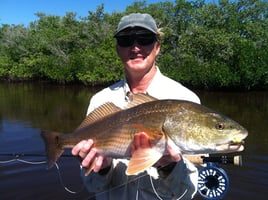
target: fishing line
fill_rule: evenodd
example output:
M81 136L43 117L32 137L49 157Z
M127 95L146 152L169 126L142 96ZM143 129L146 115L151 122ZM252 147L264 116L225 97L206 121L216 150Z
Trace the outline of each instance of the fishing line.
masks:
M107 190L100 192L94 194L97 196L101 195L107 192L110 192L124 186L125 185L132 182L138 181L138 186L139 184L139 180L137 180L143 177L148 176L149 176L151 185L154 193L155 193L156 196L159 200L163 200L157 192L152 180L152 176L151 176L147 174L143 174L131 180L116 186ZM185 190L180 197L175 200L180 200L185 196L188 191L188 189L185 189ZM139 193L138 188L139 190L139 185L137 188L136 196L136 200L138 199Z
M59 166L56 162L55 165L57 169L58 174L60 181L61 184L64 189L68 192L72 194L77 194L83 191L84 189L84 183L83 186L77 191L73 191L71 190L67 187L65 185L63 181L61 172L60 171Z
M0 159L0 164L5 164L13 162L19 162L31 165L39 165L46 164L47 162L46 160L42 161L29 161L22 159L19 158L22 157L45 157L45 155L41 154L22 154L24 153L19 154L15 154L9 153L11 154L0 154L0 156L9 156L16 157L9 160L1 161ZM77 194L83 191L84 189L84 183L83 186L77 191L73 191L67 187L65 186L60 169L59 165L56 163L55 162L55 166L57 170L57 171L61 186L68 192L72 194ZM68 155L63 155L63 157L72 157L74 156Z
M139 185L139 179L143 177L148 176L151 178L153 177L148 174L144 173L144 174L139 175L131 180L128 180L128 181L113 187L108 189L101 192L95 193L95 196L98 196L103 194L107 192L110 192L126 185L133 182L138 181L137 185L138 183ZM136 200L139 194L137 193L139 193L137 190L136 196ZM137 188L138 190L138 187Z
M95 196L98 196L103 194L107 192L110 192L126 185L132 182L133 182L137 181L138 187L137 185L136 200L137 200L139 195L139 190L138 192L139 186L139 179L145 177L145 176L149 176L151 183L152 188L155 194L159 200L163 200L157 192L155 187L154 186L152 179L153 176L150 175L146 173L142 173L144 174L139 175L135 178L131 179L133 180L128 180L128 181L111 188L103 191L101 192L95 193ZM187 193L188 189L186 189L182 195L177 199L175 200L179 200L182 199L185 195ZM159 169L161 168L163 167L159 167Z
M9 153L3 154L3 152L0 156L5 157L14 157L14 158L7 160L1 161L0 159L0 164L5 164L13 162L19 162L31 165L40 165L45 164L48 162L46 160L42 161L29 161L22 159L19 158L22 157L46 157L46 155L42 154L34 154L14 153ZM155 194L159 200L163 200L162 199L157 192L152 180L152 176L149 175L145 173L146 174L142 174L133 179L109 189L98 193L95 193L96 196L115 190L129 183L134 182L143 177L148 176L149 176L151 183L152 188ZM83 191L85 187L83 183L83 185L78 191L74 191L68 188L64 183L62 174L59 166L56 161L55 166L55 167L57 171L61 186L68 192L72 194L77 194ZM181 199L186 193L187 192L187 188L186 190L177 200ZM74 157L71 155L69 155L65 154L67 155L62 155L62 157ZM80 170L82 170L82 167L80 167Z
M136 176L138 177L131 179L133 180L128 180L128 181L118 185L107 190L105 190L101 192L95 193L96 196L98 196L107 192L110 192L126 185L132 182L134 182L141 178L145 176L148 176L148 174L142 174L144 175Z
M155 194L159 200L163 200L157 192L155 188L153 183L151 175L150 177L149 175L151 184L153 190ZM186 193L187 193L188 189L185 189L185 190L181 196L177 199L175 200L179 200L183 198Z

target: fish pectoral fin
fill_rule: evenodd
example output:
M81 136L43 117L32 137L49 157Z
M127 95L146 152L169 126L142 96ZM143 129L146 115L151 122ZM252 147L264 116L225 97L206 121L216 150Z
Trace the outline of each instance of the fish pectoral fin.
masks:
M126 173L128 175L136 175L143 171L152 166L162 157L162 153L154 149L150 148L139 148L133 153L127 168Z

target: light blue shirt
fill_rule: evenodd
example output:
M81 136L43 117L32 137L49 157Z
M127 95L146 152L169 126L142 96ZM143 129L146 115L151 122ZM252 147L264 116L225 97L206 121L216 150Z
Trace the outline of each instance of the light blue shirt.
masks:
M170 174L164 178L152 178L147 171L136 176L129 176L125 175L126 167L128 160L122 159L113 159L113 165L111 169L107 174L102 176L97 173L91 172L89 176L84 176L84 171L82 171L82 178L89 192L92 192L96 194L96 200L108 200L112 199L117 200L127 200L142 199L146 200L151 199L192 199L197 190L198 172L195 166L187 160L183 159L178 162ZM197 95L179 83L163 75L157 67L157 72L146 92L150 95L158 99L177 99L191 101L197 103L201 103ZM124 79L100 91L91 98L90 104L87 113L89 113L101 105L107 102L112 102L117 106L123 108L128 103L126 95L130 90L125 78Z

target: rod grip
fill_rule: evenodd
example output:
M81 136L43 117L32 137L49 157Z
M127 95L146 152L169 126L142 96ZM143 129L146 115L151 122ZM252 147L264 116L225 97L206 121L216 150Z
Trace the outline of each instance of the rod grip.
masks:
M216 156L198 155L183 155L183 157L187 159L193 163L196 164L204 164L210 162L221 164L232 164L238 166L242 166L242 157L241 155L231 156L221 155L223 156Z

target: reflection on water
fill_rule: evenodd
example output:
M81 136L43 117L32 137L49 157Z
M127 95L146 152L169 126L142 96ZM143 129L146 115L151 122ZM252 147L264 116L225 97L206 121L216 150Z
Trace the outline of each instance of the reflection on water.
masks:
M39 135L41 129L48 129L66 132L72 131L81 121L85 115L88 102L93 92L85 88L56 86L51 85L21 84L0 84L0 181L0 199L84 199L88 199L91 195L84 189L83 184L80 178L80 170L79 163L76 158L70 157L62 157L59 162L60 172L55 167L50 170L46 170L45 157L39 155L44 155L44 145ZM73 194L65 190L63 185L77 194ZM33 154L37 156L23 156L24 153L26 155ZM11 154L20 155L18 158ZM39 162L44 164L37 164ZM62 183L60 178L62 176Z
M72 194L64 189L59 177L58 171L55 166L52 170L46 170L46 164L35 165L16 161L2 163L15 157L11 154L33 154L29 157L23 156L16 158L32 162L41 162L45 160L45 157L39 155L44 155L44 146L42 141L39 136L41 129L48 129L63 132L72 132L80 123L85 115L89 100L98 89L89 89L84 87L72 86L57 86L41 84L8 84L0 83L0 163L0 199L88 199L92 196L84 188L80 178L80 173L79 164L75 157L64 157L58 162L60 169L63 184L69 189L78 193ZM247 128L249 133L245 146L245 151L241 153L243 157L243 167L229 166L222 166L229 176L231 187L225 199L235 199L240 198L245 200L254 199L263 199L267 197L268 193L268 152L267 148L268 140L268 128L267 124L268 114L268 92L229 93L209 92L197 91L203 104L213 109L223 113L237 121ZM201 199L198 195L195 199Z

